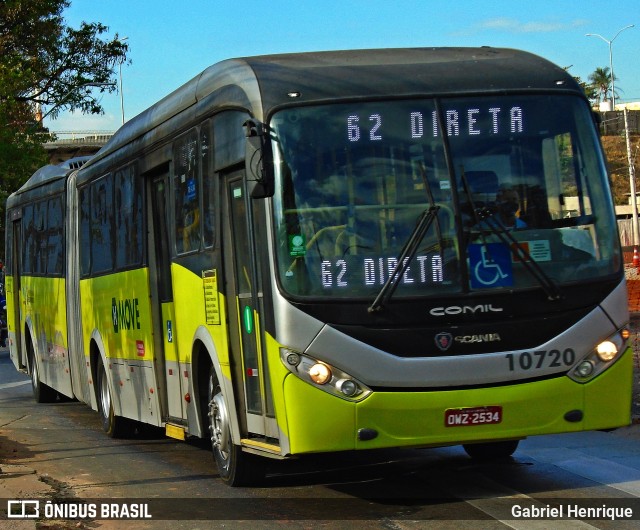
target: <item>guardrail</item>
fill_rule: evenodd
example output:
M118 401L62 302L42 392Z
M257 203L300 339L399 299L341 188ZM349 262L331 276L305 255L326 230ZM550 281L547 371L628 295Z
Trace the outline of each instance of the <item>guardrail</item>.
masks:
M56 131L51 133L56 137L52 142L45 143L45 147L52 147L68 145L103 145L113 136L114 132L112 131Z

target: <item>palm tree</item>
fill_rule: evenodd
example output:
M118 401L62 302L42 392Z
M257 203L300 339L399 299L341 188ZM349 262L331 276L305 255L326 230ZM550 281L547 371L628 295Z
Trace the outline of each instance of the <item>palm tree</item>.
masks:
M577 82L584 92L589 101L593 103L599 100L599 91L590 83L585 82L578 76L574 76L574 80Z
M610 67L598 67L588 78L592 86L597 92L599 94L598 101L606 101L610 98L608 96L611 89L611 82ZM614 75L614 80L618 79Z

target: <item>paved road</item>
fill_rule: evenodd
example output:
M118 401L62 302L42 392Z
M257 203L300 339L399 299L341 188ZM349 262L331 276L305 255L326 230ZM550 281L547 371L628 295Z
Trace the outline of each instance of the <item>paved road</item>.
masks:
M491 464L477 464L468 459L460 447L334 455L329 466L325 457L271 466L264 487L248 489L230 489L218 481L207 446L177 442L154 432L126 440L112 440L103 435L96 413L76 401L36 406L31 398L28 378L14 371L5 351L0 353L0 500L11 497L108 503L115 498L146 503L155 519L131 524L94 517L87 521L62 521L63 528L134 528L139 529L246 528L248 523L254 528L360 528L387 529L448 528L640 528L640 425L607 433L598 432L531 438L522 442L513 459ZM634 519L618 521L589 519L585 517L562 520L546 517L530 520L514 515L514 506L569 510L573 507L600 507L632 509ZM35 528L31 520L22 528ZM0 527L8 522L0 517Z

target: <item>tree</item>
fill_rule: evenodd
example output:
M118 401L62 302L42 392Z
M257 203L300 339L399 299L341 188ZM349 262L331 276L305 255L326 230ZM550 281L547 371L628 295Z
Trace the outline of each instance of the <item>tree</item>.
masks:
M594 90L596 90L599 96L597 101L606 101L609 99L608 95L611 89L611 76L609 67L598 67L588 78ZM618 79L614 75L614 80Z
M78 30L67 26L61 12L70 6L70 0L3 0L0 4L0 237L0 259L4 254L4 222L6 197L21 186L37 168L46 163L46 154L42 145L49 135L42 125L42 115L55 117L64 109L96 114L104 113L98 98L100 94L117 90L116 66L126 61L128 46L116 36L106 40L108 28L100 23L81 23Z
M574 76L574 80L578 83L584 92L589 101L593 102L598 100L599 93L592 85L585 82L578 76Z

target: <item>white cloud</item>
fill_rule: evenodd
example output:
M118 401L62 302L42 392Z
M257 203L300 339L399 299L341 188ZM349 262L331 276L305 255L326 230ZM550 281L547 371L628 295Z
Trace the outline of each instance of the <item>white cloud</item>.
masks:
M577 19L568 22L556 21L529 21L523 22L519 20L510 18L495 18L486 20L474 25L462 33L471 34L492 31L497 31L509 33L546 33L564 31L581 27L587 24L587 21L583 19Z

